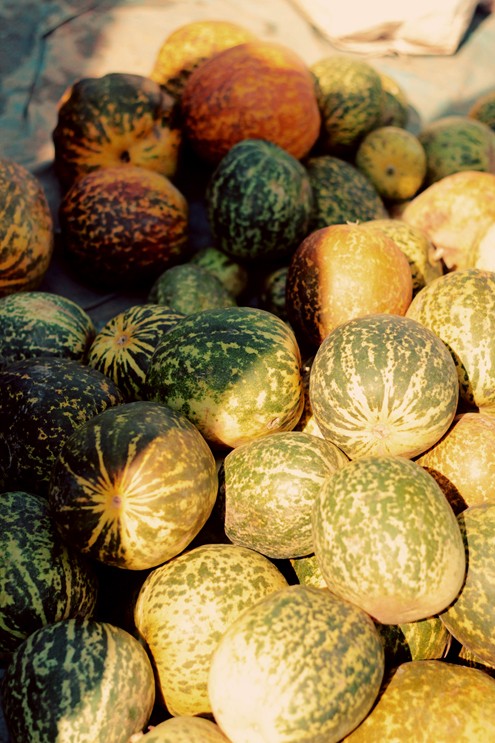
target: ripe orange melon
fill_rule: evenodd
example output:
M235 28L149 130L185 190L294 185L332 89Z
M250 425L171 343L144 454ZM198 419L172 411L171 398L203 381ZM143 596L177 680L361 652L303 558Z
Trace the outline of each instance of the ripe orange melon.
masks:
M458 414L452 424L442 438L416 461L433 475L446 494L454 510L459 511L469 506L485 502L493 498L495 491L495 417L479 411L471 411Z
M318 137L320 126L320 114L316 97L313 77L304 61L291 49L280 43L256 40L220 51L193 71L183 91L181 102L185 135L196 152L206 162L217 164L235 143L248 138L264 139L280 146L299 160L307 155Z
M289 320L299 335L309 340L314 344L318 344L340 323L365 315L375 313L386 313L404 315L412 299L412 275L409 263L405 255L392 239L380 230L357 224L336 224L314 231L305 238L296 250L290 261L286 286L286 305Z
M187 245L188 223L188 205L184 196L167 177L146 168L128 165L128 167L106 167L95 170L76 180L62 199L59 210L61 234L64 249L71 265L88 281L109 288L136 287L150 281L167 268L183 258Z

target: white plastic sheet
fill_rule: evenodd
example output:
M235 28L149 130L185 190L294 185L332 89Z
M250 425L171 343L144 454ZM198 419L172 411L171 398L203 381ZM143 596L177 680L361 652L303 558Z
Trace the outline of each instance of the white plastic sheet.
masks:
M312 23L339 49L355 52L414 54L418 55L429 54L441 55L454 53L468 28L478 4L478 0L382 0L376 2L364 2L360 0L346 0L342 3L334 0L295 0L295 4L301 9Z

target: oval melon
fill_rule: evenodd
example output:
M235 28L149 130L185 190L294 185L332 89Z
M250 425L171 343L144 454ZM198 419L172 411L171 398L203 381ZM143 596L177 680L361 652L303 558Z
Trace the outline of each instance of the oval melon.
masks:
M291 329L284 321L271 313L257 308L245 306L204 310L180 320L174 328L162 338L151 359L146 379L147 398L162 402L187 416L212 446L219 449L232 448L248 441L277 431L292 430L300 417L304 401L301 374L301 360L299 347Z
M436 478L457 513L469 506L492 500L495 494L495 418L480 411L471 411L458 414L443 437L416 460L420 464Z
M359 724L369 711L378 693L384 670L383 648L374 624L368 615L355 606L320 589L293 585L269 595L245 611L233 622L220 639L212 658L208 687L214 718L233 743L335 743Z
M52 134L54 146L54 164L56 173L64 189L69 188L77 179L102 168L125 167L142 167L172 178L177 171L182 140L182 131L175 99L155 81L145 76L123 72L112 72L104 75L79 78L67 88L58 102L56 125Z
M447 430L456 414L459 392L456 367L447 348L435 333L411 318L382 314L373 314L340 324L324 340L316 352L311 369L309 383L309 395L313 415L323 436L341 449L352 459L371 454L392 454L412 458L434 445Z
M357 148L355 156L355 164L363 174L367 176L385 202L399 202L413 198L423 185L427 170L427 159L425 150L420 140L413 132L397 126L380 126L367 133L361 140Z
M111 408L81 424L64 443L53 466L48 495L52 513L62 538L78 550L106 564L133 570L142 570L154 567L182 551L200 531L211 513L217 494L218 481L214 457L202 436L186 417L159 403L137 400Z
M308 433L290 431L276 433L240 446L228 453L223 462L224 483L223 488L226 536L234 543L249 547L271 558L288 559L312 553L311 513L315 497L326 477L348 461L347 456L331 443Z
M207 685L212 653L223 634L241 613L266 596L287 586L287 580L273 563L255 551L234 544L204 544L185 552L152 571L145 580L138 594L134 611L136 628L148 646L156 668L158 688L169 712L175 716L212 714Z
M0 592L3 598L0 609L0 657L9 655L34 631L45 625L74 616L91 617L96 605L98 587L96 575L91 566L74 550L66 546L60 538L46 499L26 492L12 491L2 493L0 497Z
M358 224L333 224L310 233L297 248L290 261L286 285L286 306L289 321L296 331L297 337L318 346L329 333L340 324L355 318L374 313L385 313L404 315L412 299L412 275L408 260L394 241L383 232Z
M453 271L436 279L426 286L414 298L406 313L406 317L417 321L435 333L449 349L457 368L460 396L467 406L489 411L495 409L495 272L475 268Z
M354 164L343 159L330 155L314 155L305 162L313 195L313 204L310 223L310 232L335 224L344 224L350 222L362 222L374 219L384 218L388 216L384 203L373 184Z
M236 301L219 278L204 268L190 262L186 262L167 269L157 277L148 294L148 301L164 306L183 316L206 309L236 306Z
M307 155L318 137L321 119L315 92L314 79L306 63L289 47L274 41L255 39L218 52L195 69L189 77L181 97L181 105L184 135L201 160L215 166L236 143L245 139L259 139L273 142L300 160Z
M0 297L21 291L29 291L39 287L46 274L51 263L54 247L54 224L47 198L40 181L24 166L9 159L0 157L0 212L2 216L0 228Z
M431 121L424 126L417 135L426 155L426 164L425 185L430 185L453 173L465 171L481 171L495 174L495 132L485 123L469 116L456 114L441 117Z
M148 285L161 271L184 260L188 247L188 203L180 190L164 175L143 167L129 165L125 167L104 167L90 172L77 179L63 196L59 205L59 220L63 251L69 265L84 280L103 289L138 289Z
M52 623L32 633L15 652L5 672L3 683L3 707L8 730L14 741L39 741L43 743L63 743L67 741L99 743L128 743L130 736L142 730L150 718L155 698L155 687L151 663L142 645L129 632L111 624L90 619L71 618Z
M6 362L42 356L62 356L83 362L87 361L87 352L95 336L96 331L93 321L87 312L76 302L64 296L49 292L32 290L14 293L0 299L0 354Z
M469 507L457 516L465 546L467 569L465 581L459 594L440 616L446 627L459 642L483 662L495 665L495 640L493 630L495 619L495 584L493 578L495 571L493 562L495 553L495 501L490 501Z
M465 579L466 561L461 532L454 513L436 481L419 464L398 456L367 456L350 462L337 470L325 481L315 501L313 513L313 533L314 551L321 571L330 591L359 606L379 622L386 624L399 624L428 618L444 610L457 596Z
M347 158L363 136L377 125L381 117L383 98L382 80L378 71L366 60L339 54L330 54L316 61L310 68L315 77L318 102L322 119L322 128L319 143L324 152L332 154L344 154Z
M210 177L205 196L209 225L215 245L225 253L236 259L251 263L281 259L290 255L308 232L313 201L312 187L306 169L293 155L274 143L258 139L244 139L234 145L222 159Z
M414 741L456 741L468 743L491 740L495 735L495 680L483 671L440 660L421 660L402 663L383 690L376 705L366 719L344 741L351 743L369 743L373 741L395 741L402 743Z

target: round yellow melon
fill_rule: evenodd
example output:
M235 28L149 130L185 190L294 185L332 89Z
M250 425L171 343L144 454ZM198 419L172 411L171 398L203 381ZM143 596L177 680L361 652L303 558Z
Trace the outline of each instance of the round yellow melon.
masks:
M209 677L208 687L214 718L232 743L336 743L365 718L377 696L384 671L383 647L376 628L371 618L357 607L320 589L293 584L261 600L241 614L225 632L214 650Z
M398 668L385 688L370 715L344 740L349 743L370 743L374 741L393 741L397 743L409 743L423 741L476 743L495 739L495 680L483 671L440 660L418 660L404 663Z
M230 544L206 544L188 550L150 573L141 588L135 606L134 616L136 627L148 646L156 668L158 686L165 704L172 716L211 714L211 706L207 690L207 685L211 656L221 636L242 611L272 592L286 587L287 581L275 565L259 553L241 546Z
M164 40L157 53L149 76L165 90L176 98L180 98L186 83L193 70L216 53L230 47L253 40L255 37L253 33L239 24L227 20L207 19L188 22L173 30Z

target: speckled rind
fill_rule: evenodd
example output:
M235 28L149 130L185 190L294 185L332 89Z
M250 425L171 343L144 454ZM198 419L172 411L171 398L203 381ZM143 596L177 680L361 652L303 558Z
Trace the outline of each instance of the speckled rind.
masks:
M456 369L448 349L433 331L412 318L381 314L373 314L341 324L333 330L321 344L313 361L309 383L309 393L312 412L323 435L341 449L352 459L371 454L392 454L411 458L418 455L436 443L449 427L457 411L459 388Z
M67 297L49 292L32 290L19 292L0 298L0 354L6 362L42 356L61 356L85 362L88 349L94 338L96 330L92 319L80 305Z
M416 320L435 333L450 351L456 365L458 375L460 396L468 405L488 410L495 410L495 273L475 268L452 271L434 280L415 296L406 313L406 317Z
M0 370L0 482L2 467L4 471L3 489L22 489L41 495L46 495L52 466L64 442L79 425L108 407L120 404L123 400L122 394L114 382L100 372L78 361L61 357L40 357L14 362Z
M79 427L64 444L54 465L49 488L49 500L54 519L63 538L80 551L106 564L128 569L140 570L152 568L181 552L198 533L211 513L217 494L218 480L213 454L197 430L185 417L156 402L137 401L110 408Z
M413 132L397 126L382 126L374 129L366 134L360 142L356 152L354 162L361 172L369 179L386 203L405 201L414 197L423 185L427 171L427 156L422 143Z
M214 447L229 448L280 430L291 430L299 419L304 401L301 373L300 351L292 331L284 321L267 311L251 307L234 307L206 310L186 317L162 338L151 359L145 383L148 399L158 400L186 415Z
M249 273L245 266L228 256L216 247L210 245L196 251L191 257L189 261L192 265L197 265L209 271L219 278L231 295L236 298L243 293L248 284L249 278Z
M425 151L427 164L425 180L425 185L430 185L453 173L464 171L478 171L495 173L495 133L486 123L465 115L449 115L434 120L425 125L418 134L418 138Z
M325 481L316 499L313 514L313 535L315 556L330 591L358 605L382 624L398 624L424 619L443 611L458 595L465 577L466 561L462 535L454 513L436 481L419 464L398 456L368 456L351 462L338 470Z
M313 146L319 134L320 118L313 77L304 61L288 47L280 43L264 40L255 40L222 50L194 70L186 83L181 99L185 135L200 158L211 164L218 164L233 145L242 140L250 138L264 139L280 146L298 159L305 157Z
M0 297L20 291L35 290L41 283L50 265L54 248L54 228L52 216L46 195L40 182L29 170L20 164L8 159L0 158L0 212L2 216L0 224Z
M411 268L413 284L413 296L422 288L434 279L443 274L443 263L435 257L435 250L431 241L423 230L400 219L392 218L369 220L370 227L377 227L385 232L394 241L407 257Z
M18 648L5 672L3 683L3 705L7 726L13 740L60 743L127 743L131 735L142 730L149 719L155 698L155 689L152 667L145 650L133 636L117 626L89 619L74 618L59 621L36 631Z
M312 541L311 516L314 500L325 479L339 467L348 462L347 456L331 443L303 432L290 431L276 433L236 448L225 456L224 463L225 533L232 542L254 549L270 558L287 559L310 554L313 548Z
M465 544L467 568L466 579L461 591L455 601L440 616L445 625L458 641L481 660L493 665L495 664L495 640L493 630L495 619L495 594L493 557L495 553L495 503L492 501L468 507L457 517Z
M86 281L90 280L94 285L121 290L130 286L135 288L153 280L160 272L184 259L188 248L188 204L184 196L167 177L142 167L129 166L125 168L107 167L95 170L79 178L63 196L59 208L59 216L62 246L67 259Z
M166 306L183 315L188 315L206 309L236 306L236 301L218 277L200 266L187 262L166 269L154 282L148 295L148 300Z
M251 262L284 258L290 255L308 232L313 204L313 194L308 173L301 163L289 153L274 143L257 139L246 139L235 144L223 158L210 177L205 196L209 223L215 245L221 250L235 259Z
M240 743L336 743L365 717L376 698L383 675L384 662L382 645L372 619L358 608L319 589L294 585L268 596L241 615L223 635L213 655L208 687L214 716L229 738Z
M385 667L387 672L404 662L411 660L444 658L451 646L452 636L438 615L420 620L398 624L387 624L375 623L383 643L385 656ZM290 561L298 580L302 584L328 590L327 584L320 569L316 555L312 554Z
M208 719L189 715L185 715L180 717L173 717L159 723L151 728L146 734L146 739L142 743L230 743L216 723Z
M183 318L183 314L176 312L170 308L152 303L141 305L134 305L111 318L96 335L88 350L88 365L98 370L114 381L128 402L142 399L142 389L150 359L163 334L172 329L178 320Z
M470 743L495 738L495 680L483 671L440 660L418 660L404 663L397 670L381 694L375 707L363 723L344 739L350 743L368 743L372 741L387 741L427 743L431 741L460 741Z
M313 194L313 206L310 223L310 232L334 224L344 224L348 222L363 222L373 219L386 218L388 215L383 200L370 180L352 163L331 155L317 155L309 158L305 164L308 174Z
M157 671L159 684L164 701L170 713L177 716L187 714L212 714L207 688L211 655L224 632L242 612L269 594L287 586L287 581L275 565L259 553L241 546L229 544L206 544L187 551L151 572L141 588L135 606L134 616L136 627L150 649Z
M91 616L95 607L97 595L97 580L92 568L78 553L70 549L61 541L45 499L35 495L19 491L11 491L0 494L0 591L2 598L0 613L0 656L11 654L29 634L43 626L73 616Z
M55 170L64 187L68 187L79 178L101 167L126 167L131 165L144 167L168 177L173 177L177 171L182 132L175 100L154 81L144 76L120 72L114 72L97 77L83 77L68 87L58 104L56 125L53 132Z
M315 78L318 102L322 118L322 129L320 139L320 144L324 151L331 154L347 154L359 142L360 138L377 125L381 116L383 88L379 72L368 61L337 54L333 54L322 58L309 67Z

